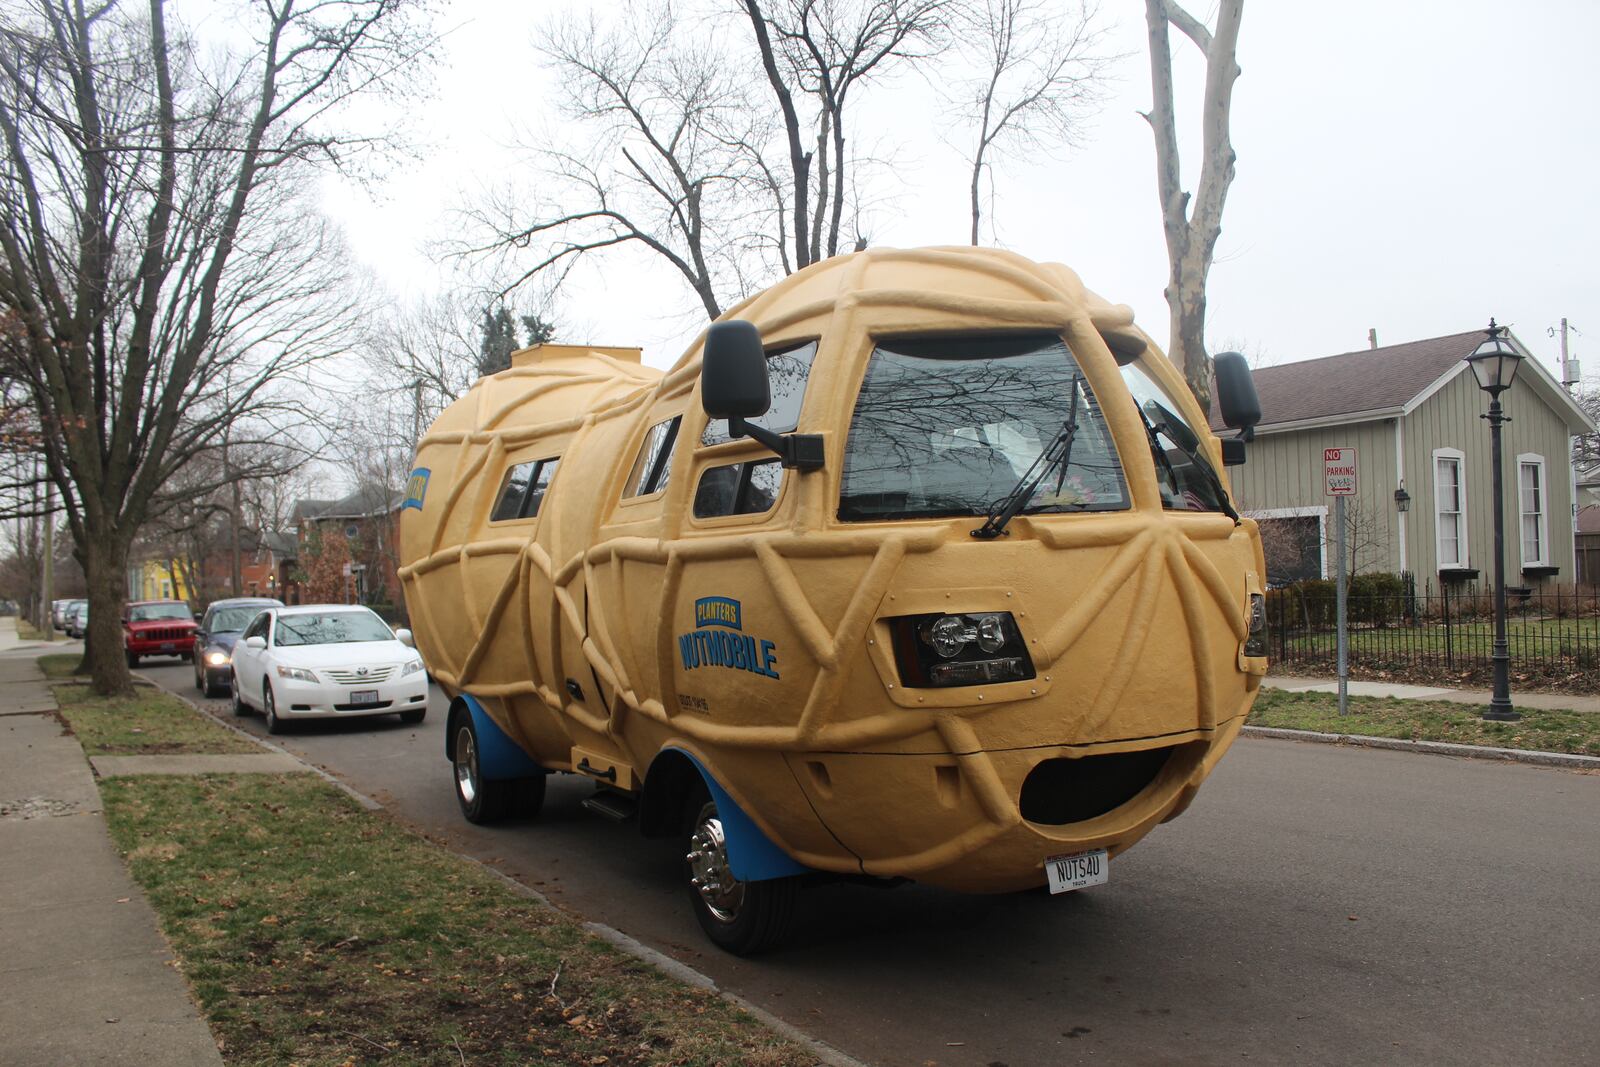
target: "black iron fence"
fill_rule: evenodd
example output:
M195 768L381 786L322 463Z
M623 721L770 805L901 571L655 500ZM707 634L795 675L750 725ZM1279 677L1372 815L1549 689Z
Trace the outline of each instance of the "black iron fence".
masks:
M1353 676L1488 687L1492 679L1491 655L1494 632L1492 587L1485 583L1424 583L1421 588L1407 575L1359 575L1351 583L1348 599L1349 660ZM1600 587L1572 587L1508 591L1508 646L1514 682L1585 692L1600 692ZM1311 581L1276 589L1267 594L1273 669L1289 673L1333 675L1337 667L1336 596L1333 581Z

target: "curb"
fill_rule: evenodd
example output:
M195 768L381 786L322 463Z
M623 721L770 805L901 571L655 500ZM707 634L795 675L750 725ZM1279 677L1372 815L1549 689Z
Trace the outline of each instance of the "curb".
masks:
M586 920L555 904L542 893L474 857L449 849L427 834L422 834L425 840L488 873L518 895L531 899L575 921L587 932L594 934L625 953L688 985L712 992L787 1040L805 1047L826 1067L865 1067L869 1065L808 1034L737 994L721 989L711 977L607 925ZM367 811L383 811L384 805L360 792L309 761L222 718L185 695L162 689L187 703L203 716L265 748L288 757L350 796Z
M1339 734L1246 725L1241 728L1242 735L1307 742L1356 746L1396 751L1411 752L1573 769L1600 771L1600 757L1532 750L1524 750L1431 741L1416 741L1361 735Z

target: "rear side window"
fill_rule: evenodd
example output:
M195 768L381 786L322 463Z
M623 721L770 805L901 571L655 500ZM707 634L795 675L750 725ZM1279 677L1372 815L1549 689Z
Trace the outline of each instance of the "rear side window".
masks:
M773 508L782 483L782 469L778 460L764 460L711 467L703 472L696 490L693 512L696 518L708 518L732 515L765 513Z
M779 433L788 433L796 430L812 363L817 350L818 341L810 341L797 346L768 353L767 360L772 405L764 415L747 421ZM702 437L702 445L712 445L730 440L727 421L718 419L709 421Z
M623 494L625 498L648 495L665 489L669 479L673 448L682 416L675 416L655 424L646 435L626 482Z
M490 522L497 522L536 517L559 462L559 457L519 463L507 470L490 517Z

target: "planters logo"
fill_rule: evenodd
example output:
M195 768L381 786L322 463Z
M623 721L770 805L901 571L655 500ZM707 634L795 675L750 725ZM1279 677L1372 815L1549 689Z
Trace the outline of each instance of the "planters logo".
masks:
M411 473L407 487L406 496L401 506L401 510L408 508L422 509L430 475L430 469L424 468L417 468Z
M742 670L778 680L774 642L742 634L742 613L740 601L725 597L705 597L695 600L695 630L677 637L684 670L708 666Z

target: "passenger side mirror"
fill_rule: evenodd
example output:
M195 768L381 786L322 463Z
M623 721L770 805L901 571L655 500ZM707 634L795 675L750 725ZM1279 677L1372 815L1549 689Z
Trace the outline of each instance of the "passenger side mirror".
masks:
M1214 358L1214 367L1218 408L1227 426L1241 431L1240 440L1247 441L1253 439L1255 427L1262 418L1259 400L1247 361L1238 352L1223 352Z
M245 639L245 643L246 647L256 650L263 650L266 646L266 639L258 635L253 635Z
M399 628L394 631L395 638L403 644L409 647L415 648L414 638L412 631L406 628Z
M758 330L754 324L746 321L715 322L708 328L703 351L701 379L701 399L703 408L710 417L737 420L754 418L766 413L770 406L770 389L766 356Z

